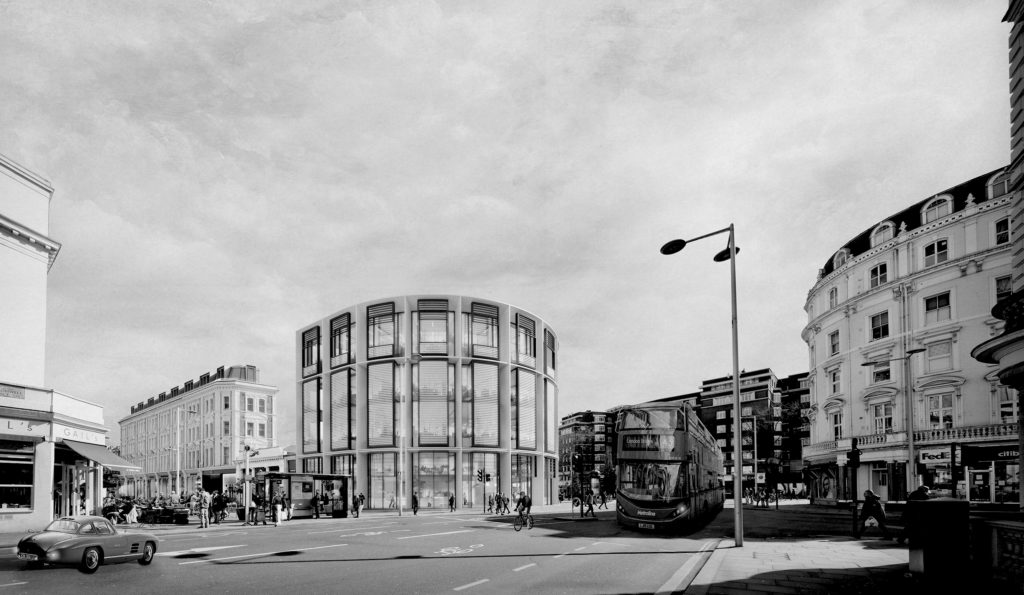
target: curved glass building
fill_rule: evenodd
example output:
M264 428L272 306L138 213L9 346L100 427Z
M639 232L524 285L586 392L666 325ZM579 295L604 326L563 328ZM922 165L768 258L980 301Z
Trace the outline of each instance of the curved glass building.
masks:
M352 475L355 493L365 493L367 507L378 509L409 505L414 492L422 509L447 508L452 495L459 508L486 507L487 494L528 492L537 505L557 502L557 336L544 320L522 309L492 300L453 295L409 295L365 302L337 311L296 331L297 470L301 472Z

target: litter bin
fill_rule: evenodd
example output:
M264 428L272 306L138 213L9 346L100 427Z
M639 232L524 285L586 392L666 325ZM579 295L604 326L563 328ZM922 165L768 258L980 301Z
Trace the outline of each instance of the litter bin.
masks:
M956 584L957 577L963 576L969 559L969 505L967 501L950 498L939 498L928 500L907 502L907 531L909 539L909 571L921 575L928 583L949 585Z

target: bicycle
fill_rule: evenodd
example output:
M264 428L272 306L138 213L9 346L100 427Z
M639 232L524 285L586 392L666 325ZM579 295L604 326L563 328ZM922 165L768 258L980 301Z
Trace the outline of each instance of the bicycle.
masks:
M514 520L513 526L515 531L520 531L523 527L525 523L528 529L532 529L534 525L534 517L530 514L525 514L521 511Z

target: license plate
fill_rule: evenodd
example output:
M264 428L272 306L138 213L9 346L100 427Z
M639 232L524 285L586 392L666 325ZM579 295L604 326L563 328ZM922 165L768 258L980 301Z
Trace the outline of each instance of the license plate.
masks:
M655 525L651 523L645 523L642 522L638 523L638 528L643 529L649 529L653 530L655 527Z
M24 553L18 553L17 557L21 560L34 561L38 561L38 557L36 554Z

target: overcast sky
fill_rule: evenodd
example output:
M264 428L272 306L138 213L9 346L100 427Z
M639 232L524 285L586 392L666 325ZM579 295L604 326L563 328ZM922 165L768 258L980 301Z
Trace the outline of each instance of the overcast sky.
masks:
M912 203L1009 162L1009 125L1006 1L532 2L45 2L0 0L0 152L53 183L50 236L63 246L48 278L47 386L103 405L113 444L119 442L118 421L132 405L223 365L254 364L282 399L279 432L285 445L294 443L295 330L330 313L363 301L414 293L454 293L511 303L545 318L560 338L560 415L696 391L703 379L731 374L729 266L711 260L726 244L725 234L697 243L671 258L658 254L663 242L737 225L740 368L772 368L779 377L808 370L804 304L819 269L846 240Z

